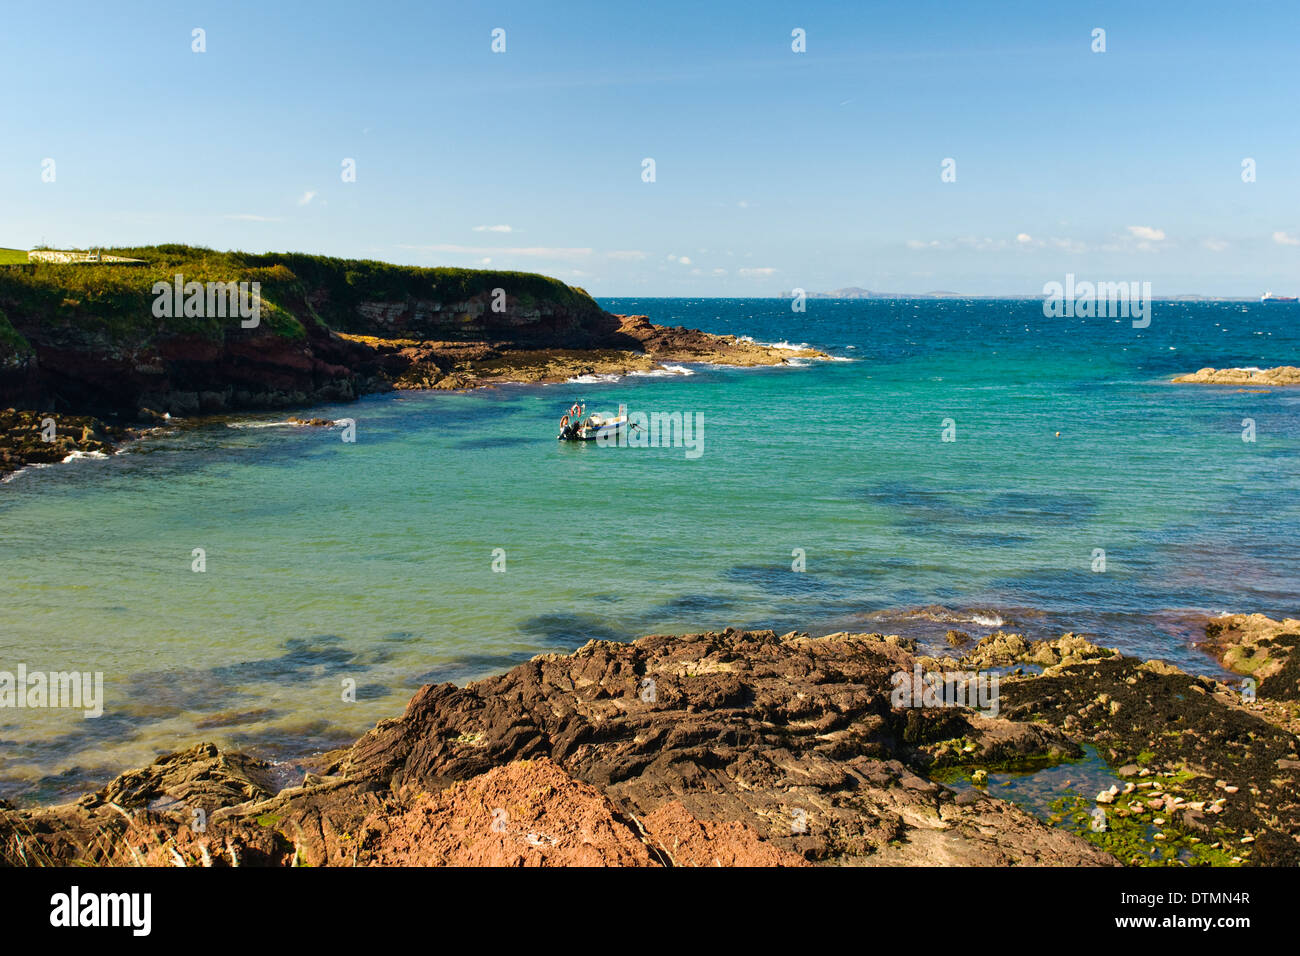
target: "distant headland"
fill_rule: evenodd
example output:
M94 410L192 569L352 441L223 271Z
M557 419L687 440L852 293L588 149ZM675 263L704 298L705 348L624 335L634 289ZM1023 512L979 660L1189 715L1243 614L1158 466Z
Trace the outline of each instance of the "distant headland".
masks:
M822 353L765 346L742 338L651 324L645 316L619 316L603 310L586 291L540 274L492 270L415 267L296 253L250 254L171 244L44 255L20 260L14 250L0 276L0 474L30 462L61 461L74 451L104 453L134 425L149 425L165 419L353 400L367 393L408 388L462 389L506 382L557 382L584 375L653 370L668 362L776 365Z

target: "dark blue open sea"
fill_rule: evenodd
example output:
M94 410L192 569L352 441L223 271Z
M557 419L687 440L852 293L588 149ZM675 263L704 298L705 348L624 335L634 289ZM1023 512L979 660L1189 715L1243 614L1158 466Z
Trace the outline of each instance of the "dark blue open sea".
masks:
M768 369L683 367L663 375L486 390L470 394L396 393L310 410L312 415L356 418L357 443L343 443L338 431L284 427L281 414L254 415L155 436L114 457L27 470L0 486L0 660L105 673L106 714L92 721L59 710L6 716L0 724L0 797L50 801L174 748L209 739L286 761L349 742L379 719L397 714L421 682L474 679L546 651L568 651L589 640L740 626L823 633L843 629L907 633L932 642L955 626L979 636L1000 625L1041 636L1075 629L1125 651L1219 672L1190 642L1198 615L1239 610L1296 615L1300 596L1300 390L1170 385L1171 376L1203 367L1300 365L1300 307L1246 303L1155 303L1150 328L1135 330L1127 319L1045 319L1040 301L810 300L803 315L781 300L618 299L601 304L663 322L825 349L835 361ZM682 448L603 448L556 443L557 419L576 398L595 408L700 414L703 441L697 458ZM192 572L192 549L206 549L207 571ZM343 680L356 681L357 703L340 700ZM503 549L506 573L493 572L494 549ZM1256 441L1243 441L1243 420L1254 420Z

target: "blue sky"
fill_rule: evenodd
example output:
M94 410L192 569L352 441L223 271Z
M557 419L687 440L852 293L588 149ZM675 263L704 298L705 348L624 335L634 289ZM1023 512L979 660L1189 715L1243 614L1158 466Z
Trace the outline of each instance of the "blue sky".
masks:
M0 246L134 244L175 241L260 251L288 249L427 265L485 266L546 272L602 295L760 295L857 285L884 291L1034 294L1069 271L1086 279L1152 281L1154 294L1300 292L1299 4L1291 3L718 3L376 3L10 3L0 35L0 72L7 94L0 120ZM791 52L791 29L806 30L807 53ZM491 52L491 30L506 29L506 53ZM206 30L207 53L191 52L193 28ZM356 182L340 181L342 159L356 159ZM1106 29L1106 53L1091 52L1095 27ZM1241 162L1256 160L1257 182L1242 182ZM941 182L943 159L956 160L956 182ZM643 158L656 160L656 182L642 182ZM41 181L44 159L55 160L55 182Z

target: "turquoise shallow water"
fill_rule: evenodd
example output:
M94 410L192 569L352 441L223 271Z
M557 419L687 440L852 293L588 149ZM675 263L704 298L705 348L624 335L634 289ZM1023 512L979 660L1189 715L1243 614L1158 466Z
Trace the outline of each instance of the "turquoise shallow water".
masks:
M399 393L310 410L313 415L357 420L357 443L342 443L339 431L276 426L282 415L254 415L153 436L118 456L26 471L0 486L0 668L103 671L106 714L90 721L67 711L0 711L0 795L25 800L65 797L165 750L213 739L285 761L349 742L379 719L397 714L420 683L481 677L541 652L570 650L589 640L740 625L827 632L851 627L940 639L950 625L983 635L1000 619L1036 635L1079 629L1119 648L1218 673L1186 640L1190 613L1244 610L1295 614L1300 603L1300 389L1252 392L1167 384L1172 375L1206 366L1300 364L1300 309L1278 305L1157 303L1149 330L1107 319L1045 319L1038 301L814 301L802 316L778 300L606 300L608 309L769 341L807 342L843 359L794 369L690 369L694 374L488 390L469 394ZM577 398L596 408L701 414L704 453L689 459L684 448L603 448L556 443L557 418ZM191 572L193 548L206 549L207 571ZM1242 442L1242 419L1256 420L1257 442ZM357 702L341 701L343 680L356 681ZM1091 571L1095 548L1106 550L1106 572ZM941 442L944 418L955 421L956 442ZM506 573L491 570L496 548L505 550ZM795 548L805 552L806 572L791 571Z

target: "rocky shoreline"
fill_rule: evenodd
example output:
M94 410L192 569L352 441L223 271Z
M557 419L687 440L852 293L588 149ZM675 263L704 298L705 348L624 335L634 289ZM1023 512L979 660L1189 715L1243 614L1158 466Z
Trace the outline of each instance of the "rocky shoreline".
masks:
M1235 368L1216 369L1212 367L1202 368L1196 372L1178 376L1173 379L1173 383L1184 384L1237 385L1262 386L1285 386L1300 385L1300 367L1292 366L1280 366L1267 369Z
M545 384L562 382L583 376L614 375L662 370L668 365L682 363L749 367L782 365L793 359L825 359L827 354L813 349L786 349L763 345L729 335L718 335L681 327L654 326L645 315L610 315L618 324L611 334L623 347L526 348L504 347L498 344L423 341L343 334L345 340L374 350L390 374L378 388L463 390L512 383Z
M911 641L883 634L783 635L747 631L645 637L629 644L594 640L570 655L546 654L482 682L425 686L399 718L383 721L346 750L325 754L300 785L279 790L265 762L207 744L165 756L70 804L38 809L0 808L0 862L10 865L1058 865L1295 865L1300 862L1300 741L1296 734L1300 622L1252 616L1215 619L1207 629L1208 649L1225 662L1262 675L1251 693L1162 663L1127 658L1076 635L1041 642L998 631L953 658L918 657ZM1069 764L1089 751L1105 762L1115 783L1096 793L1064 791L1047 820L996 794L989 773ZM1000 673L1000 704L996 716L961 706L898 706L898 681L922 671Z
M511 382L545 383L592 375L655 371L668 363L704 363L746 366L783 364L795 358L825 358L819 351L778 349L728 335L653 325L646 316L613 315L581 289L536 274L406 266L287 253L257 255L176 245L112 250L137 265L36 263L0 270L0 477L29 463L60 461L73 453L109 453L138 426L244 411L304 408L394 389L467 389ZM258 317L247 320L216 294L234 279L257 288ZM184 278L186 289L208 287L180 310L160 309L154 289L173 289ZM54 419L54 438L32 425Z
M354 351L349 363L359 371L346 387L339 386L320 392L266 390L237 394L231 386L219 392L170 393L154 401L162 411L142 405L131 424L112 423L90 414L71 415L53 410L0 409L0 479L28 465L61 462L73 454L113 454L124 441L138 438L146 427L172 422L193 421L237 407L252 410L305 407L325 401L353 400L374 392L423 389L464 390L508 384L548 384L588 376L654 372L670 364L685 363L750 367L783 365L794 359L826 359L825 353L812 349L786 349L684 328L652 325L646 316L612 315L620 348L519 348L508 344L425 341L333 333L331 337ZM49 421L55 422L52 440L44 440Z
M138 434L134 430L107 424L91 416L60 416L34 411L21 411L11 409L0 409L0 480L10 473L32 464L52 464L65 461L74 454L111 455L122 442Z

